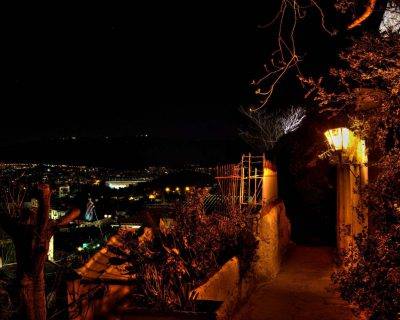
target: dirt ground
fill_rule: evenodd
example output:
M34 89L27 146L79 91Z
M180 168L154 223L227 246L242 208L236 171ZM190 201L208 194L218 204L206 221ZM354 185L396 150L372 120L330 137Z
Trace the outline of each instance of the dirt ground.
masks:
M332 289L330 279L334 267L333 260L333 249L326 247L315 247L295 246L289 252L280 272L276 278L268 283L262 283L254 292L247 303L240 309L234 320L335 320L351 320L356 319L353 315L350 308Z

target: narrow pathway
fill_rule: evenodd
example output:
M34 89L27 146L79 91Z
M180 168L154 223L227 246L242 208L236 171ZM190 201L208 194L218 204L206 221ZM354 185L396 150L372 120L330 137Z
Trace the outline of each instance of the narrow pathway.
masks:
M330 289L330 276L333 270L333 252L331 248L323 247L313 247L295 246L289 252L287 258L282 267L281 271L275 279L270 282L261 284L254 292L247 303L245 304L235 317L235 320L331 320L351 320L356 319L352 314L350 309L346 303L340 299L340 297Z

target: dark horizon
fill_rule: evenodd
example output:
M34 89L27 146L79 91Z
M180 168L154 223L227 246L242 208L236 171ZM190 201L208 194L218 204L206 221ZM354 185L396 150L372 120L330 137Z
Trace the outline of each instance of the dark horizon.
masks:
M97 153L95 160L90 145L76 148L66 145L63 139L73 137L98 141L106 137L117 139L130 138L143 134L176 142L188 146L166 156L165 163L190 162L200 154L193 146L199 141L218 145L214 155L210 151L203 162L230 161L240 156L240 152L249 150L238 136L238 130L243 124L243 117L239 111L240 107L248 108L257 101L250 82L263 74L263 67L276 44L277 29L271 28L259 28L273 17L276 11L274 5L266 2L257 4L215 4L202 2L195 5L170 4L121 7L117 5L102 6L85 4L68 8L56 7L52 14L38 7L9 8L5 22L6 46L5 72L2 76L4 93L2 97L3 113L0 130L0 159L58 160L65 154L65 160L71 159L112 163L112 155ZM332 54L330 49L337 44L312 24L305 24L298 32L311 32L320 41L312 44L316 52L303 57L313 61L306 71L316 70ZM276 107L289 106L295 101L301 101L303 90L290 73L273 96L272 105ZM230 145L234 140L238 147L228 147L229 151L221 152L225 144ZM310 38L300 37L306 46L310 46ZM117 149L118 144L110 148L104 148L105 153ZM143 164L155 162L143 156ZM47 150L50 141L53 149Z
M252 151L240 137L221 139L182 139L154 137L84 138L74 136L63 140L44 139L15 143L2 147L2 154L0 161L9 162L32 163L44 163L67 164L122 168L131 169L143 168L151 166L184 167L190 165L197 165L206 167L224 163L235 163L240 161L241 153Z

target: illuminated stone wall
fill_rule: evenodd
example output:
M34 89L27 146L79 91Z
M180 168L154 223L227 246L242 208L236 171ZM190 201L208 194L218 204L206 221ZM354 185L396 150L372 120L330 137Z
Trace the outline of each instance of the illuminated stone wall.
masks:
M239 270L239 258L234 257L222 266L220 270L216 273L204 284L195 290L198 294L198 300L205 300L224 301L217 311L217 319L231 319L240 306L243 301L247 299L251 292L255 287L256 283L250 271L247 276L241 278Z
M291 228L289 220L288 220L283 202L279 202L270 208L265 208L261 213L261 218L259 224L259 232L257 237L259 241L257 253L258 258L254 266L254 274L258 281L269 280L277 275L280 269L282 258L290 242L290 238Z
M240 277L239 268L239 261L236 256L229 261L203 285L195 290L199 294L198 299L223 301L223 303L217 312L217 319L230 319L235 313L241 305L249 296L256 285L262 281L269 280L276 276L280 269L282 258L290 242L291 230L290 221L288 220L283 202L278 200L277 173L271 164L268 162L263 175L263 205L260 211L258 225L255 231L255 236L259 240L259 244L256 254L257 258L253 264L251 269L244 277Z
M272 164L267 162L264 169L263 182L263 205L260 213L260 217L256 236L259 241L259 245L257 253L258 259L254 266L255 276L260 280L267 280L275 277L279 271L282 258L290 242L291 230L290 222L286 215L285 207L283 202L278 200L278 176L276 170Z

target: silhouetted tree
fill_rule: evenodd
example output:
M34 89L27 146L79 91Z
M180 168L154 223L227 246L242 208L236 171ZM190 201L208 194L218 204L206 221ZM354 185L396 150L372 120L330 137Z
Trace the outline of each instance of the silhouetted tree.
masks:
M17 272L16 276L19 292L19 301L18 314L21 319L36 320L46 320L46 312L45 276L44 272L45 264L49 247L49 241L57 227L66 225L78 217L80 213L80 209L73 209L60 219L56 220L51 220L49 216L51 193L50 187L46 184L39 184L34 192L34 197L37 201L38 206L25 207L24 203L27 189L23 186L15 184L9 186L3 186L0 217L0 225L4 230L12 239L16 250Z
M284 111L280 110L273 111L264 109L257 111L247 111L241 108L241 112L247 117L248 124L246 129L240 130L239 134L246 142L258 151L262 153L267 153L268 157L279 140L279 139L285 135L298 129L306 115L304 108L298 107L290 107L289 109Z

